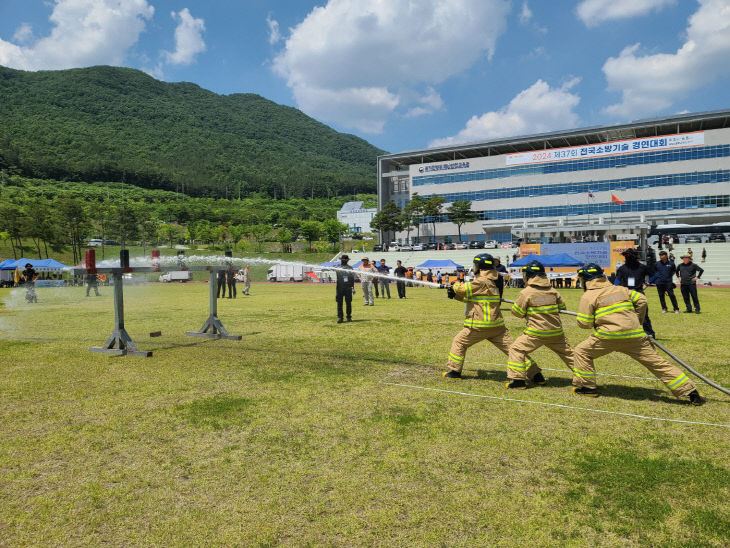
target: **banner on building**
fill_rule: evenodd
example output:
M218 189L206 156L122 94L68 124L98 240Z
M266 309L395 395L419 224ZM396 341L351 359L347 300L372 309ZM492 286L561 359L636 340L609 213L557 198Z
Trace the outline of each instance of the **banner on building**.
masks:
M663 150L681 147L698 146L704 144L704 132L687 133L652 137L609 142L589 145L526 152L506 155L505 160L507 166L528 164L601 157L640 152Z

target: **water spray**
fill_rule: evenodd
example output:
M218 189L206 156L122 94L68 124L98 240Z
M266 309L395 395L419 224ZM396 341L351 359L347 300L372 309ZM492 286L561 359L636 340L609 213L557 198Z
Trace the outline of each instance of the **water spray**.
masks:
M652 337L647 335L652 343L689 372L709 385L727 395L730 395L730 391L709 379L697 371ZM578 314L574 312L566 310L560 310L560 313L578 317ZM514 301L506 299L502 299L502 302L514 304Z

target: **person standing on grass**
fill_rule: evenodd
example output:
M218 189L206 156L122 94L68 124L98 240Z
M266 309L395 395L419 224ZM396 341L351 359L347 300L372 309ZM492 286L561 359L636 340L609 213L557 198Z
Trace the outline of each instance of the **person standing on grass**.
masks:
M396 283L397 287L398 297L400 299L406 299L406 282L400 280L400 278L406 279L408 272L406 268L402 266L402 262L399 260L397 260L397 265L395 269L394 268L394 273L399 279Z
M508 276L508 272L505 266L501 264L501 259L498 257L494 257L495 269L498 274L498 278L496 279L496 283L499 293L500 300L502 299L503 295L505 280Z
M667 252L663 250L659 252L659 260L655 265L655 272L648 282L656 285L662 310L662 313L667 313L667 308L665 298L666 293L669 297L675 314L679 314L679 308L678 303L673 291L675 285L673 279L676 269L674 262L669 260Z
M667 386L677 398L688 397L691 404L700 406L706 402L687 375L660 356L653 346L642 326L647 307L646 298L643 294L625 287L610 284L599 265L591 263L579 268L578 273L584 283L585 291L580 301L577 317L578 326L585 329L593 329L593 333L574 349L574 374L572 390L574 394L591 397L598 397L594 359L614 352L623 353L639 362Z
M243 294L248 296L250 293L251 280L250 275L249 266L247 265L246 264L243 275L244 283L244 289Z
M228 298L237 298L236 281L236 277L235 279L236 271L232 263L230 261L226 270L226 281L229 295Z
M456 283L447 289L447 297L465 303L466 307L463 328L453 339L447 362L447 371L442 373L443 378L460 379L467 349L484 340L488 340L507 356L513 341L501 314L499 293L495 283L498 276L492 255L484 253L474 257L474 281ZM538 384L545 383L540 367L527 355L523 365L525 377Z
M363 292L364 306L374 306L373 283L373 278L372 274L377 272L367 257L364 257L359 268L360 272L361 288Z
M380 285L380 290L381 298L385 298L386 293L387 291L387 298L390 299L391 298L389 285L390 281L387 277L383 277L379 279ZM388 276L392 267L386 266L386 259L381 259L379 264L376 268L379 273Z
M705 247L702 248L701 258L701 262L704 263L706 260L707 256L707 252Z
M222 294L222 298L225 298L226 290L226 270L219 270L217 273L217 298L221 298L221 292Z
M617 270L614 284L619 285L643 294L647 285L646 283L651 273L649 268L638 260L638 255L635 249L631 248L626 250L622 254L625 259L625 263ZM648 313L648 306L643 315L643 326L647 335L654 338L656 337Z
M680 288L686 308L685 313L693 313L691 299L694 304L694 312L700 315L700 305L698 297L696 283L705 271L693 262L690 254L683 254L681 257L683 262L679 264L676 270L676 274L680 281Z
M544 266L538 261L532 261L521 268L526 287L520 292L511 309L513 315L526 319L527 324L523 333L510 346L507 365L509 382L505 385L509 389L526 389L528 353L544 346L556 353L565 363L572 372L573 368L573 351L565 336L560 317L560 311L567 309L559 292L552 287L546 275ZM532 381L539 384L546 384L543 377L536 374Z
M343 254L340 258L341 262L340 269L336 271L336 296L338 323L343 323L344 318L343 307L343 301L346 306L346 316L347 322L352 322L352 297L354 293L354 288L355 276L351 266L348 264L349 260L349 255Z
M95 296L100 296L98 288L98 279L96 274L87 271L86 278L86 296L89 297L90 295L90 291L93 287L94 293L95 291Z

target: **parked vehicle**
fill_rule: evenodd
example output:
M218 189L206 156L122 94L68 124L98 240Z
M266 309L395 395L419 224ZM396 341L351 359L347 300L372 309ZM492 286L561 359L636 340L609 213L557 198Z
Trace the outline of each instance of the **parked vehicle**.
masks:
M159 281L163 283L175 282L179 282L184 283L192 280L192 272L188 271L171 271L163 273L159 278Z
M484 248L489 249L496 249L499 247L499 243L495 240L487 240L485 243Z
M697 235L688 235L685 239L685 243L702 243L702 239L701 236Z
M304 280L306 272L311 272L311 269L300 265L282 264L277 264L268 270L267 276L267 280L272 282L289 281L295 281L300 282Z
M470 248L468 247L470 246L466 243L462 242L456 244L456 249L463 250Z
M388 246L387 251L396 252L401 250L401 246L395 242L390 242L392 243Z
M417 243L418 244L413 244L412 249L414 251L423 251L425 248L423 244Z
M438 244L435 242L428 242L430 243L426 244L426 249L429 250L435 250L438 248Z
M413 251L413 247L411 245L407 244L402 244L399 246L399 250L402 251Z
M443 249L448 250L456 250L456 244L454 243L447 243L443 245Z
M469 247L471 249L483 249L485 245L485 242L476 240L470 242Z
M101 246L103 242L103 240L101 239L90 239L87 245L91 247Z
M714 234L710 234L708 239L708 243L712 242L715 243L721 242L725 242L727 241L725 235L721 233L712 233Z
M373 247L373 251L383 251L383 246L379 244Z

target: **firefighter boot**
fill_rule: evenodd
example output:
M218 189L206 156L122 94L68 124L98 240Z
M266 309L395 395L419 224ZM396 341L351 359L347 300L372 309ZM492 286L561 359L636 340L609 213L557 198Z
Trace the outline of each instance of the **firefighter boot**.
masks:
M537 372L533 377L531 380L534 383L538 385L545 385L547 381L544 377L541 372Z
M450 371L443 372L442 375L445 378L457 378L459 379L463 377L461 377L461 373L454 370L448 370Z
M515 379L510 382L505 383L506 388L511 389L515 389L522 390L526 389L526 383L524 380L520 379Z
M590 388L582 386L583 387L573 387L572 390L573 393L579 395L591 397L598 397L599 395L597 388Z
M700 406L702 405L706 402L706 398L705 398L699 394L699 392L695 389L688 395L691 404L696 406Z

